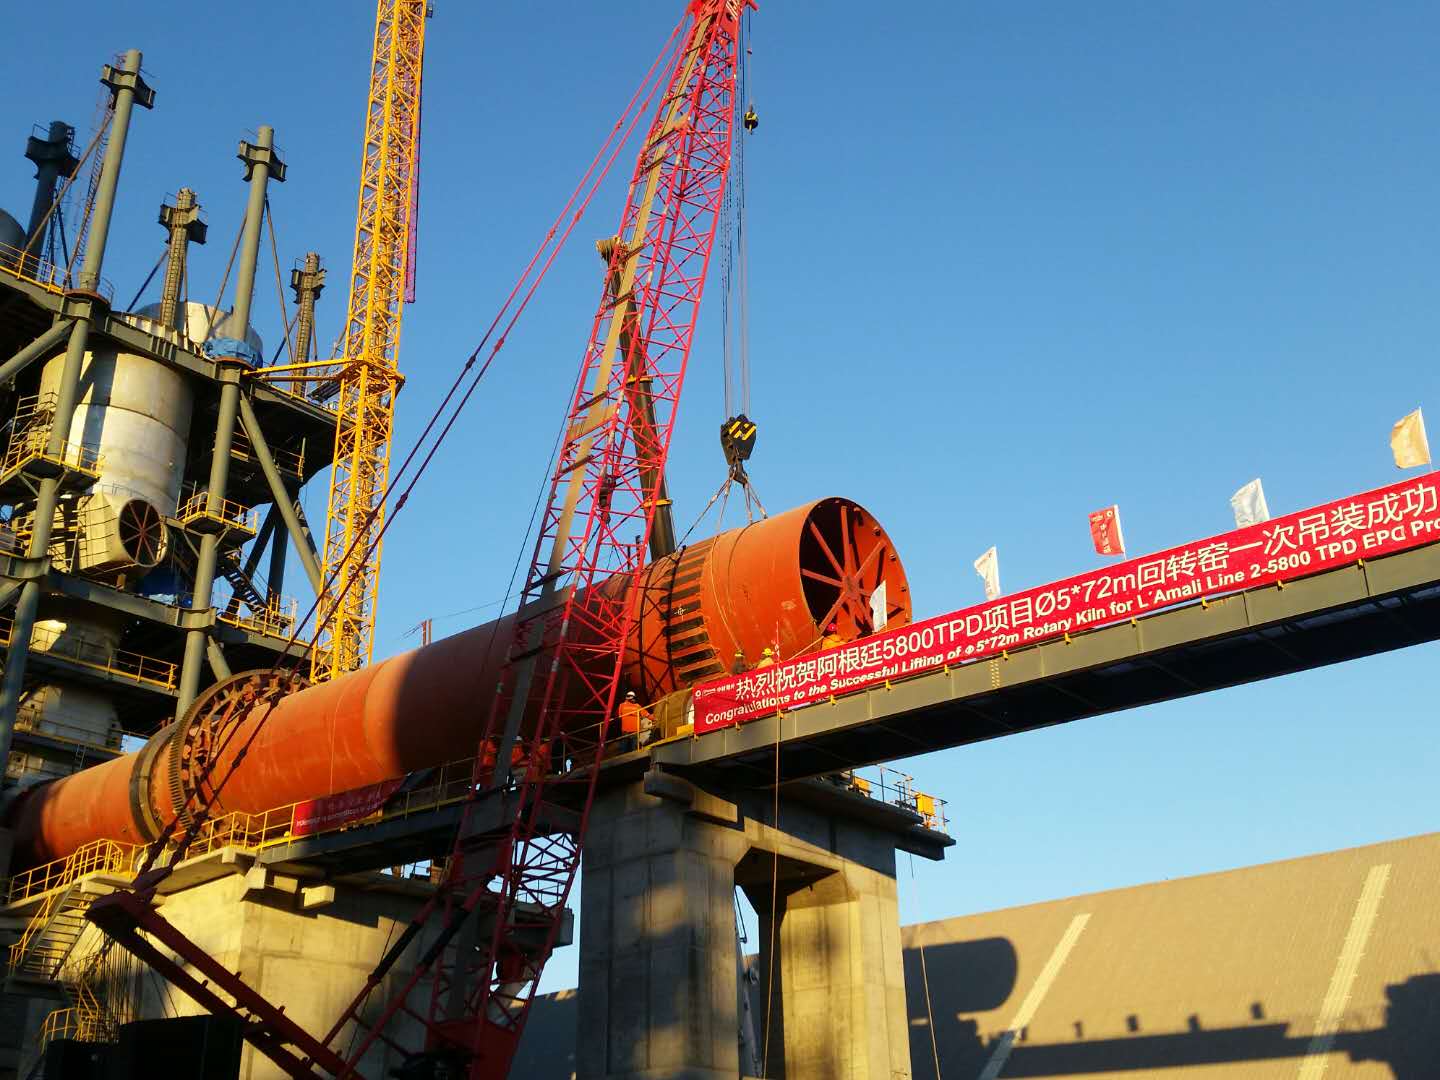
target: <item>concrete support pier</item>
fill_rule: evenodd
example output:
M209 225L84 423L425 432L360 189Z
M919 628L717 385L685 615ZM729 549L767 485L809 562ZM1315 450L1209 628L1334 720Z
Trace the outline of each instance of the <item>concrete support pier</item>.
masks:
M818 780L786 785L777 808L773 792L712 792L672 775L652 770L643 780L598 794L586 843L581 902L580 1006L576 1065L578 1080L718 1080L750 1075L828 1080L900 1080L911 1076L895 875L896 848L939 859L950 840L922 828L916 815ZM734 890L739 885L761 917L753 1056L741 1042Z

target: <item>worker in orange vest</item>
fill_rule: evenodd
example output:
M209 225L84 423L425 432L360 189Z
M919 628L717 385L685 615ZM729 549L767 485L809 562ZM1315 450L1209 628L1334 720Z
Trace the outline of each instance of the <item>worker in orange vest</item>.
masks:
M821 651L832 649L843 645L844 641L838 633L838 626L836 622L832 621L827 625L824 635L821 640Z
M621 733L620 752L625 753L639 748L642 729L648 734L652 726L650 711L639 704L634 691L628 691L618 711Z

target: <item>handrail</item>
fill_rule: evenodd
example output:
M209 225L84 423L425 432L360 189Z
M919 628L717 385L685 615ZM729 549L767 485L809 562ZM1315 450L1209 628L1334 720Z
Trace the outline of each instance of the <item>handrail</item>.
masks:
M258 528L258 511L229 499L219 498L217 511L211 511L211 500L208 492L201 490L191 496L179 509L176 516L182 525L191 523L202 518L209 518L254 533Z
M0 244L0 271L18 279L29 282L57 295L62 296L73 290L67 281L69 271L48 260L10 245ZM102 276L98 282L95 291L109 302L114 302L114 284Z
M37 655L58 657L72 663L108 674L167 689L174 689L177 684L177 667L175 663L116 647L102 641L94 641L82 634L35 626L29 642ZM13 618L0 615L0 646L8 646L13 636Z
M296 598L282 596L266 600L265 607L259 610L249 609L248 613L243 613L238 609L231 614L224 603L217 603L219 621L272 636L282 636L288 632L298 618L299 608ZM249 607L240 599L242 607Z
M51 453L48 446L48 430L37 429L15 432L7 449L0 471L7 474L18 470L34 460L42 460L98 476L103 469L104 459L96 450L67 441L61 441L59 453Z
M186 857L196 857L226 848L259 851L294 840L300 836L310 837L343 831L362 823L400 819L462 801L472 792L473 759L463 759L434 768L435 776L422 787L392 795L379 813L327 827L295 832L297 813L302 807L310 807L319 800L303 800L253 814L238 811L205 823L187 848ZM37 866L12 877L5 894L7 903L12 905L48 891L58 889L90 873L126 874L133 870L146 846L102 840L89 843L71 855Z
M96 873L125 873L130 869L136 852L140 851L142 846L125 844L110 840L97 840L84 845L68 856L32 868L11 877L5 894L7 903L13 904L37 894L71 884L85 876Z
M278 447L270 446L271 456L279 470L296 477L304 477L304 451L293 451ZM233 437L231 451L232 455L245 461L255 460L254 450L250 440L244 431L237 429Z
M32 698L27 698L17 711L15 731L40 734L48 738L85 748L118 753L121 748L122 733L118 725L105 734L92 729L58 720L46 715L43 705L29 708Z

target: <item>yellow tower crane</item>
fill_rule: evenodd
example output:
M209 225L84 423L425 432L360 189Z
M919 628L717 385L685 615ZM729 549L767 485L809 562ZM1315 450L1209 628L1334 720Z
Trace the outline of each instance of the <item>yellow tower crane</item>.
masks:
M348 306L338 372L336 439L322 564L325 589L318 612L319 631L311 661L311 679L324 681L369 662L373 647L385 490L388 482L395 398L403 381L397 366L402 312L412 267L418 171L422 63L429 0L378 0Z

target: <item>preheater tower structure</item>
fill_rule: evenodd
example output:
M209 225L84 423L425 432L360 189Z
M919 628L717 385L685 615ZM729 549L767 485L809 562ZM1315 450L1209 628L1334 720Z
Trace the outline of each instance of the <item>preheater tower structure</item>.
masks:
M336 439L323 556L324 593L311 663L311 677L319 682L353 670L371 660L395 399L403 381L397 364L407 272L412 269L424 38L430 0L378 0L347 316L338 378Z
M267 667L285 654L298 609L280 597L287 551L295 551L312 585L319 581L319 558L294 499L301 486L329 464L336 420L324 405L267 383L250 317L269 185L284 179L284 165L267 126L239 146L249 203L234 250L231 311L187 299L187 248L206 239L197 193L183 187L159 211L168 246L158 302L125 312L113 307L114 291L103 273L131 122L155 101L134 51L106 66L101 77L113 104L90 148L101 164L61 154L71 177L87 169L97 176L83 255L72 273L39 254L39 231L27 232L0 211L0 564L0 645L5 651L0 697L0 757L6 761L5 786L24 788L121 755L124 736L148 737L184 711L189 699L232 669ZM37 229L58 216L56 179L42 170L37 187ZM269 581L255 573L267 547L271 555Z

